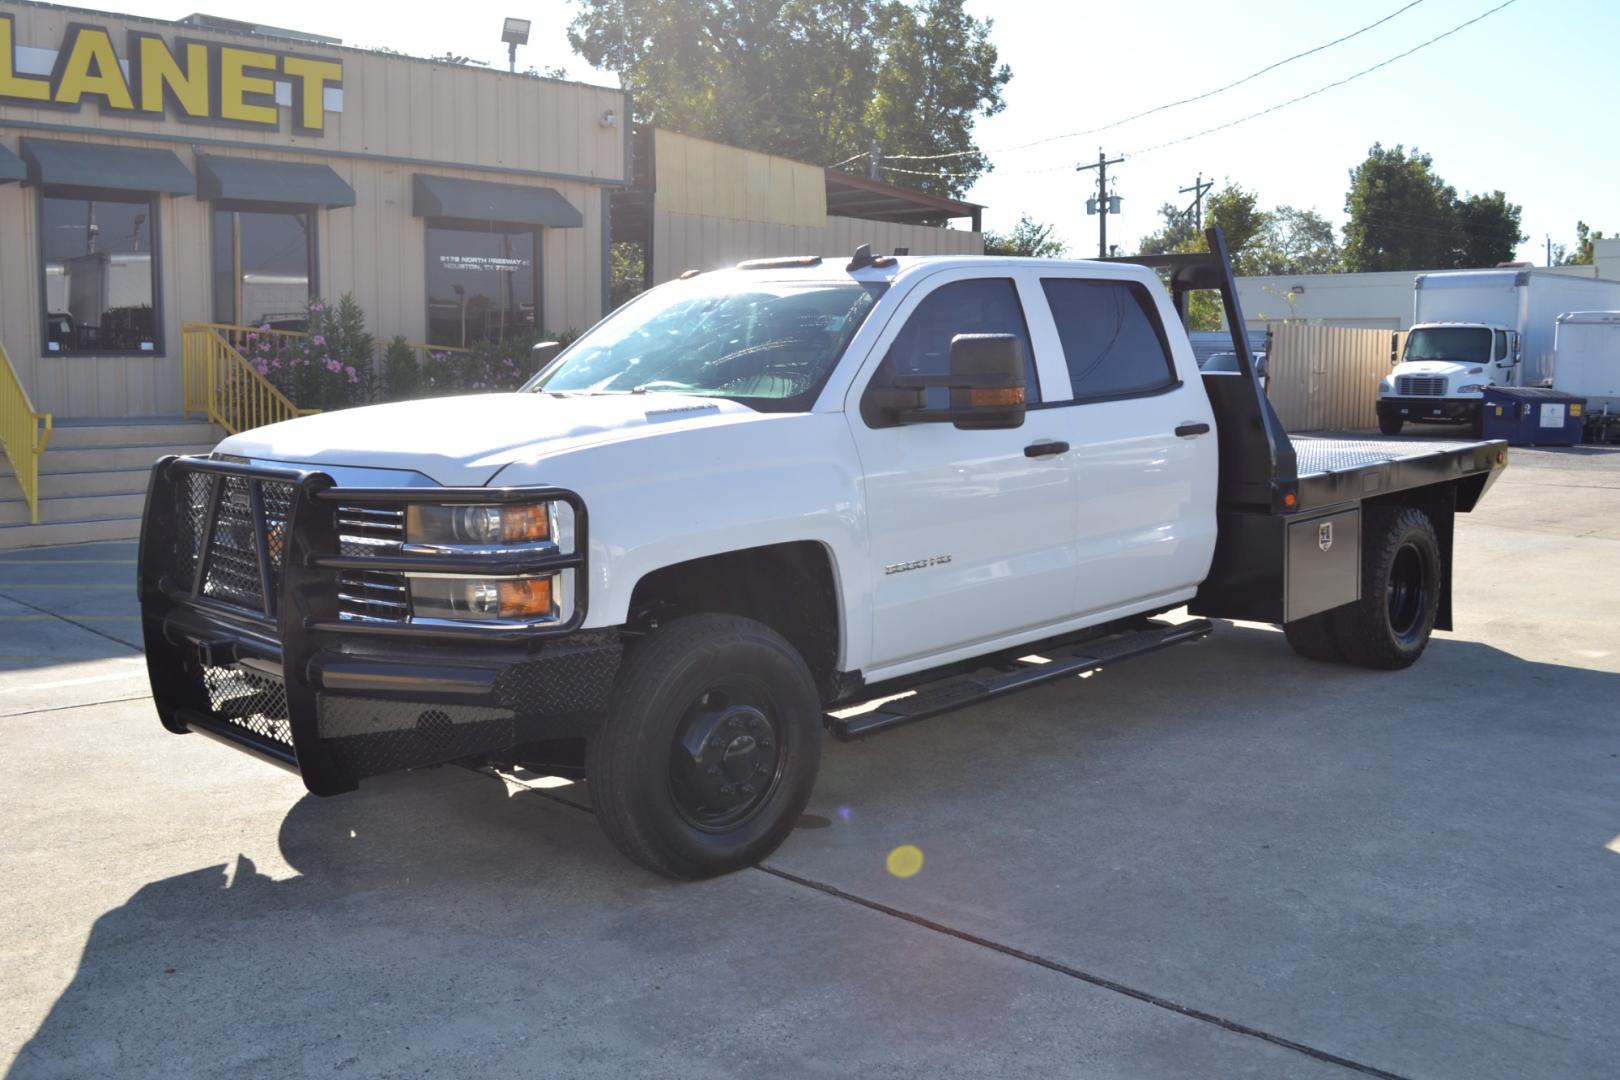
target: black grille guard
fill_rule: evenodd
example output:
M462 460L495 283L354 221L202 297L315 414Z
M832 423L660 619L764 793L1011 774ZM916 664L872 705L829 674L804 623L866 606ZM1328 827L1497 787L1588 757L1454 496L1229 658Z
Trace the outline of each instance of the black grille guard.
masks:
M150 476L137 559L137 589L153 697L164 727L176 733L198 730L300 773L310 791L321 796L354 789L355 780L335 764L318 734L315 659L321 652L350 652L383 638L483 645L520 653L536 641L578 631L586 616L588 531L585 507L575 492L553 487L465 488L434 487L374 488L342 487L321 470L253 465L204 457L167 456L156 463ZM445 504L495 503L539 500L565 501L574 512L572 553L464 555L391 553L373 556L342 555L337 517L340 503ZM343 570L480 574L494 576L542 574L575 569L572 612L565 622L465 627L341 618L338 575ZM195 671L199 665L238 665L278 676L285 686L290 745L254 733L216 715ZM259 588L255 607L205 595L222 492L231 477L246 483ZM285 520L277 531L266 522L266 484L291 488ZM200 536L195 526L188 487L196 476L211 478ZM241 548L231 547L232 558L242 558Z

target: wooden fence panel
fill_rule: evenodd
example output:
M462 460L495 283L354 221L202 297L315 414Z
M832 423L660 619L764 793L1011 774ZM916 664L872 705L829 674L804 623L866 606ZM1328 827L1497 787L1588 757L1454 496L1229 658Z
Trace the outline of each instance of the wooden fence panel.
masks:
M1406 335L1382 330L1310 325L1299 323L1276 323L1271 326L1271 344L1268 360L1270 379L1268 393L1274 409L1288 431L1347 431L1377 427L1375 404L1380 380L1391 371L1392 348L1397 356Z

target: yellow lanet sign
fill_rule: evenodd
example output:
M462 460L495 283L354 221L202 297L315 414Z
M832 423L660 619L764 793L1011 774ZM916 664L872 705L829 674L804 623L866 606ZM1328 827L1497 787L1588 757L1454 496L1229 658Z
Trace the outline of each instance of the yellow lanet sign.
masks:
M105 112L155 117L170 113L186 119L268 128L278 128L280 120L275 96L278 81L290 84L293 130L306 134L325 133L325 90L342 86L342 61L255 48L180 39L172 44L151 33L131 32L126 50L127 74L110 33L104 27L81 23L70 24L50 75L18 73L14 15L0 15L0 99L77 108L87 99L95 100Z

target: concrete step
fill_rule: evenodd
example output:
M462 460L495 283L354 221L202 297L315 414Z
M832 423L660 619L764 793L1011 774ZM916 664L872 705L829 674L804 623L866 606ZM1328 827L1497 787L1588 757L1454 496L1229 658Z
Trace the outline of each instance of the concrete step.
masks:
M63 422L54 427L45 451L101 447L174 446L216 442L223 437L223 432L206 421L173 419L136 423L117 421L91 423L76 421Z
M83 495L39 499L39 518L41 524L111 517L140 516L144 507L145 491L136 493ZM30 514L27 502L19 497L0 500L0 525L29 523Z
M139 517L121 517L115 516L37 524L0 524L0 550L15 550L24 548L101 541L138 539L141 521Z
M145 466L125 469L71 473L41 474L41 499L49 498L90 495L120 495L146 491L150 472ZM0 500L22 499L21 489L14 476L0 476Z
M115 446L95 446L83 448L61 449L50 447L42 454L39 462L41 475L114 471L132 468L149 468L158 458L167 454L205 454L211 452L215 443L203 443ZM0 476L14 476L9 460L0 455Z

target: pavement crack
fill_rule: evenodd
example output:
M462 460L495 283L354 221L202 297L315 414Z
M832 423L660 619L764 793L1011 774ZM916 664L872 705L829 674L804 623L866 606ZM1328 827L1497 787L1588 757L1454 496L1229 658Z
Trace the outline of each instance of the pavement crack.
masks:
M1115 980L1087 972L1054 960L981 937L843 890L763 863L754 868L783 880L935 932L1133 999L1187 1018L1203 1022L1233 1033L1253 1038L1303 1054L1314 1059L1383 1080L1411 1080L1406 1076L1381 1069L1233 1020L1128 986Z
M1383 1080L1412 1080L1406 1076L1351 1059L1118 982L1039 955L981 937L843 890L828 884L762 863L751 868L779 879L955 939L1133 999L1178 1015L1299 1053L1319 1061ZM514 778L514 782L535 794L566 807L595 816L591 808L546 789L534 787ZM476 770L504 780L505 775L488 770Z
M0 590L0 599L4 599L30 609L36 612L50 616L103 638L137 654L143 652L140 648L94 627L14 596Z

